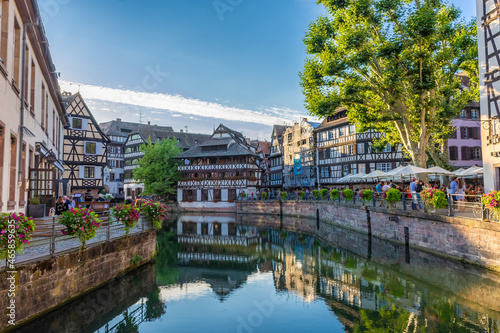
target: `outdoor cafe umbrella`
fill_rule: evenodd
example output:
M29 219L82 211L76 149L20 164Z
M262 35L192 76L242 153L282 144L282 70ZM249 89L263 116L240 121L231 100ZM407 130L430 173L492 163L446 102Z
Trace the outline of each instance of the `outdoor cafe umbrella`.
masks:
M348 176L348 179L351 180L362 180L364 176L368 175L367 174L362 172Z
M453 171L454 176L455 175L458 175L466 170L467 169L461 168L458 169Z
M475 168L471 167L461 174L462 177L469 176L476 176L481 174L482 176L484 169L481 167L477 167Z
M428 171L432 171L432 175L434 176L435 183L438 175L453 176L455 175L455 173L442 168L438 166L434 166L434 167L428 169ZM436 186L436 183L435 184Z
M426 174L430 173L428 169L417 167L412 165L408 165L394 173L396 174L394 175L399 175L403 176L407 175Z
M382 171L378 170L375 170L367 175L362 177L362 179L374 179L376 178L377 180L382 177L385 176L386 173Z

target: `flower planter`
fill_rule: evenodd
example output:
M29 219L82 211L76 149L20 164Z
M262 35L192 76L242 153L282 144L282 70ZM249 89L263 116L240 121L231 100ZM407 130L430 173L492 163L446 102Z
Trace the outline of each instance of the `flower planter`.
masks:
M46 205L44 204L39 204L35 205L33 204L29 204L28 207L28 213L27 215L34 218L41 218L45 217L45 213Z

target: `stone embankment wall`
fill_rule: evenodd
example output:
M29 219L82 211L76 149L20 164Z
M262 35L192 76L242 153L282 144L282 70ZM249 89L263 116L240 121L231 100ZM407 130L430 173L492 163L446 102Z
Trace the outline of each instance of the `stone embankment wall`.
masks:
M0 274L0 307L1 311L0 330L15 328L8 325L9 315L8 305L11 299L15 299L15 323L19 324L61 305L76 297L81 295L115 278L123 273L142 265L152 260L155 253L156 243L156 232L152 230L118 239L89 248L82 252L71 252L58 257L31 264L26 264L15 267L16 287L14 298L8 296L11 281L7 280L12 274L3 270ZM135 256L142 256L140 262L132 264L131 259Z
M251 214L280 215L316 219L349 229L401 244L408 244L409 246L481 266L490 269L500 271L500 223L486 222L463 218L433 215L420 212L396 210L392 211L378 207L366 207L341 203L324 202L318 201L298 202L290 201L281 203L276 201L260 202L236 202L236 214ZM315 221L310 221L310 226L315 227Z

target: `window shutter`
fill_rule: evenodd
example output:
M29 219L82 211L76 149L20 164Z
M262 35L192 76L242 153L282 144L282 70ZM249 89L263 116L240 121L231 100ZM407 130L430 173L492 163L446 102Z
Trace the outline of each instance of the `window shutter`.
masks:
M467 155L467 148L469 147L461 147L461 159L464 160L468 160Z
M466 119L471 119L471 110L466 110Z
M480 129L479 127L475 127L471 129L473 129L473 138L476 139L480 139Z
M82 130L87 130L88 128L88 119L82 119Z
M79 174L78 178L84 178L84 166L79 166Z
M465 135L466 129L465 127L460 127L461 137L461 139L466 139L466 133Z
M449 154L450 160L457 160L456 155L456 147L451 146L450 148L449 146Z

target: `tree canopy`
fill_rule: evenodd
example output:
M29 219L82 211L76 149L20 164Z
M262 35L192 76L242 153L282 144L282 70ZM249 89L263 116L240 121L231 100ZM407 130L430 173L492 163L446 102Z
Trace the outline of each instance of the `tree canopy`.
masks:
M144 194L149 195L168 196L166 195L175 193L175 184L180 178L180 173L176 170L181 161L174 159L183 151L178 146L178 142L175 138L162 140L152 144L150 137L147 142L140 147L140 151L145 155L139 160L137 168L133 170L133 176L135 180L144 183Z
M322 16L310 25L304 41L309 55L300 76L307 109L311 114L322 117L333 114L338 107L347 107L350 121L362 132L372 129L385 134L383 141L394 144L400 143L417 166L427 167L428 154L438 163L447 159L446 140L453 132L451 122L468 103L479 98L478 87L477 37L475 20L466 22L460 18L460 10L442 0L317 0L327 9L327 15ZM470 89L462 89L461 75L470 78Z

